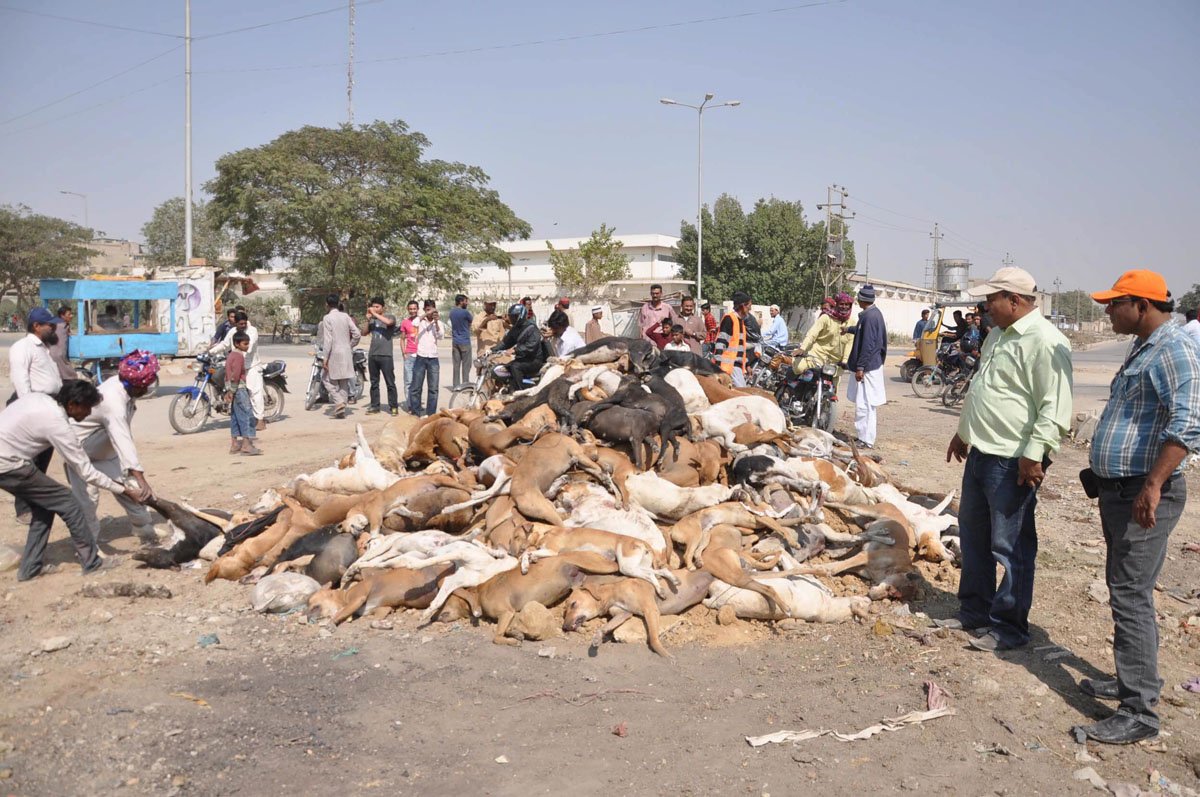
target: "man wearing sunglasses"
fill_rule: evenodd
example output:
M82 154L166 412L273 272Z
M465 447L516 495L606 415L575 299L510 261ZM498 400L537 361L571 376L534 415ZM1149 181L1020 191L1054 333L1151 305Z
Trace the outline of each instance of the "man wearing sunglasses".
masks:
M1129 354L1112 382L1109 398L1098 424L1090 452L1090 468L1079 475L1091 497L1098 497L1102 527L1107 547L1106 575L1114 624L1113 649L1116 678L1111 680L1083 679L1080 690L1100 699L1120 701L1117 711L1105 720L1074 728L1075 735L1110 744L1127 744L1158 736L1160 720L1155 710L1163 683L1157 669L1158 632L1153 592L1164 560L1169 536L1184 511L1187 489L1181 465L1189 452L1200 450L1200 349L1171 318L1175 308L1163 276L1151 271L1135 270L1124 273L1111 290L1091 294L1094 300L1104 305L1115 333L1135 336Z
M959 617L938 624L962 628L977 635L969 643L976 650L992 652L1023 647L1030 641L1028 617L1033 597L1035 562L1038 544L1034 515L1037 491L1044 479L1050 456L1070 427L1072 407L1072 365L1069 341L1036 309L1036 281L1027 271L1012 266L999 269L988 281L967 291L971 296L986 296L987 309L996 325L982 345L979 369L965 401L957 432L948 446L946 460L965 461L959 515L962 567L958 597L960 601ZM1004 573L997 586L996 565L1001 565Z

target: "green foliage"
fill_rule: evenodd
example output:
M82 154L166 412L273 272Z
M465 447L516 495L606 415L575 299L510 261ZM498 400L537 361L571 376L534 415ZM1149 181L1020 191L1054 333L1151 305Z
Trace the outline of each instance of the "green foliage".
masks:
M843 277L827 267L825 226L823 221L810 225L805 220L801 203L771 198L758 200L748 215L736 198L723 193L714 203L712 213L705 205L701 215L704 230L703 247L703 295L708 299L725 300L736 290L746 290L758 304L778 304L782 307L815 306L828 292L827 287ZM678 248L681 278L695 280L697 238L695 226L683 221ZM852 273L854 266L853 242L846 242L844 273Z
M92 238L92 230L62 219L32 213L28 206L0 206L0 297L10 292L16 293L17 305L23 313L29 309L38 293L38 280L46 278L69 278L78 276L94 251L85 246Z
M185 265L185 205L182 197L175 197L165 201L155 208L151 219L142 227L147 265L153 268L175 268ZM204 202L193 202L193 257L205 258L210 265L217 265L222 255L232 249L232 236L215 221L210 205Z
M1192 285L1191 289L1177 300L1176 305L1179 312L1200 308L1200 282Z
M296 292L335 292L344 296L378 294L391 298L413 295L415 290L443 292L458 290L466 283L463 262L492 262L508 266L512 259L495 245L497 241L528 237L530 228L487 187L489 178L479 167L421 157L431 142L420 133L410 133L403 121L377 122L355 128L347 125L334 129L309 126L285 133L267 145L228 154L217 160L217 176L207 184L216 223L229 226L237 235L237 265L246 270L261 268L276 257L290 262L289 286Z
M270 331L277 325L288 319L285 309L288 303L283 297L269 297L265 298L243 298L240 303L244 306L252 324L260 330L260 334Z
M585 302L598 297L610 281L631 279L629 264L632 259L620 252L624 242L612 238L613 230L603 223L600 228L592 232L590 238L574 249L557 250L547 241L547 245L550 250L550 260L556 280L566 294Z
M1077 290L1064 291L1059 294L1052 307L1055 314L1064 315L1073 321L1080 321L1085 322L1101 320L1105 317L1104 306L1093 301L1088 291Z

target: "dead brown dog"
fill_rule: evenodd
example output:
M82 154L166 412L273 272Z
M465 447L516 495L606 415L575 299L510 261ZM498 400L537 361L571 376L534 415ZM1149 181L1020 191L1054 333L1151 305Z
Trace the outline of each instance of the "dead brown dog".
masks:
M563 519L553 505L545 496L553 482L575 466L604 483L610 484L611 480L596 462L598 456L594 446L584 447L573 439L553 431L541 437L524 451L518 462L512 478L510 492L517 509L525 517L559 526L563 525Z
M634 615L641 617L645 623L648 643L652 650L662 656L673 658L660 642L660 616L679 614L702 601L713 579L711 574L701 571L676 571L681 583L666 598L658 598L653 590L643 581L625 577L603 576L589 576L568 596L563 625L563 631L574 631L591 618L607 615L612 619L596 632L591 643L591 647L599 647L605 637Z
M531 566L528 573L522 574L519 569L508 570L473 588L456 590L452 595L462 598L469 606L474 617L485 616L498 622L492 639L495 644L516 645L519 641L505 637L513 620L527 604L536 602L549 608L560 601L575 587L580 585L588 572L613 572L615 564L593 554L569 554L544 559Z
M453 461L461 467L465 456L470 447L468 427L451 418L442 417L427 423L423 424L413 433L408 446L402 456L405 463L410 465L417 464L421 465L430 463L443 456Z
M860 552L843 560L817 565L803 565L796 573L833 576L851 572L863 578L872 584L867 595L873 600L888 598L907 601L916 597L922 580L919 572L914 568L908 534L903 524L891 519L878 519L867 525L862 536L867 540Z
M669 448L664 454L659 476L681 487L694 487L717 483L728 484L725 467L733 458L720 444L713 440L694 442L681 437L679 459L675 458L673 450Z
M396 609L406 608L423 609L430 605L443 579L457 568L454 563L418 569L405 568L371 569L361 571L361 580L346 589L322 589L312 595L308 603L308 618L311 623L330 616L336 626L353 616L368 615L373 619L381 619Z
M789 609L771 586L757 582L741 563L745 561L756 570L768 570L778 562L778 554L760 556L742 548L742 534L736 527L722 523L709 530L709 543L703 550L703 569L719 580L731 585L756 592L762 595L779 611L787 615Z
M660 578L677 585L679 580L671 571L665 568L650 545L641 539L597 529L559 526L553 527L536 524L528 537L528 548L521 554L521 569L526 570L532 562L562 553L585 552L602 557L615 563L618 571L624 575L641 579L650 584L658 595L665 597L667 593L660 582Z
M703 551L708 543L710 530L715 526L725 524L753 530L766 528L778 534L793 547L799 547L799 541L795 531L784 524L799 524L800 519L778 521L761 512L752 511L741 502L727 502L703 509L686 516L672 526L668 531L671 541L686 546L682 562L687 569L694 569L700 558L696 554Z
M204 583L209 583L218 578L230 580L237 580L248 574L264 553L280 540L291 526L292 510L284 509L278 516L274 524L260 534L241 543L231 551L215 560L204 578Z

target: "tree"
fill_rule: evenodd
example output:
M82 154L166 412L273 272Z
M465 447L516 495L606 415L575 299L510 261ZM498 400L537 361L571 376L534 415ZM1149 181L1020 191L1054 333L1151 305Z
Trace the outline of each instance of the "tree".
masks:
M1052 309L1055 314L1065 315L1074 321L1086 322L1104 319L1104 307L1093 300L1089 292L1077 289L1061 292L1052 304Z
M18 308L27 308L38 291L38 280L48 278L69 278L77 276L95 252L84 245L92 239L92 230L62 219L33 213L27 206L0 206L0 296L15 292Z
M547 245L550 250L550 260L556 280L565 293L586 302L600 295L610 281L631 279L630 263L632 259L621 253L623 242L612 238L613 231L604 222L598 230L593 231L589 239L580 244L578 248L557 250L547 241Z
M178 267L185 265L185 208L183 197L176 197L167 200L155 208L151 219L142 227L147 263L151 268ZM222 256L232 248L232 236L215 221L210 205L204 202L193 202L193 256L206 259L212 265L217 264Z
M410 133L403 121L377 122L355 128L346 124L336 129L309 126L285 133L269 144L224 155L216 164L217 176L207 184L215 223L232 228L237 235L237 266L247 270L263 267L276 257L290 262L289 287L298 292L335 292L343 296L379 294L392 297L413 295L418 288L448 293L465 285L464 262L491 262L510 267L511 257L494 245L497 241L528 237L530 229L488 186L489 177L478 167L421 157L431 142L419 133Z
M826 241L824 221L809 225L805 220L801 203L771 198L758 200L747 215L737 199L723 193L714 203L712 213L704 206L701 216L704 227L703 266L703 287L706 298L726 299L736 290L745 290L759 303L774 303L784 306L813 306L824 296L821 269L825 267ZM694 280L696 271L696 228L683 221L678 248L681 278ZM846 241L845 268L853 272L854 258L852 242Z
M1177 300L1176 306L1179 312L1184 312L1200 308L1200 282L1192 285L1190 290Z

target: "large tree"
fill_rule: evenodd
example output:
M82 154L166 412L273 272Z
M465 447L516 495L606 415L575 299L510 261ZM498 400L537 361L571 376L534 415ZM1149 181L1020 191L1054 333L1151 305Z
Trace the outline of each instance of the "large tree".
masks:
M69 278L77 276L86 267L89 257L95 253L84 245L92 240L92 230L62 219L33 213L27 206L0 206L0 296L10 293L15 293L19 309L26 309L38 292L38 280L46 278Z
M185 266L185 205L182 197L175 197L167 200L155 208L152 218L142 228L147 264L153 268ZM209 203L193 201L193 257L204 258L212 265L216 265L222 255L231 250L232 236L215 222Z
M1191 290L1181 296L1177 302L1177 308L1179 312L1183 312L1200 308L1200 283L1192 285Z
M300 292L334 292L347 296L379 293L390 296L411 296L417 288L445 292L461 289L467 279L461 265L468 262L491 262L510 267L512 259L495 245L497 241L528 237L530 229L488 186L489 177L478 167L422 157L431 142L423 135L410 131L402 121L377 121L369 125L332 129L309 126L284 134L267 145L228 154L217 160L217 176L207 184L215 222L235 230L239 268L261 268L276 257L290 263L289 286Z
M748 215L736 198L723 193L714 203L712 213L706 205L702 210L703 238L703 288L705 297L719 300L728 299L734 290L747 290L757 303L774 303L786 307L815 305L825 293L827 270L825 225L823 221L811 225L806 222L801 203L772 198L758 200ZM695 226L683 221L678 248L680 277L695 280L697 239ZM852 274L854 266L853 245L848 241L844 257L844 272Z
M551 252L549 257L557 283L567 294L586 302L598 297L610 281L631 279L629 264L632 259L621 252L623 242L612 237L614 230L603 224L576 248L556 250L549 241L545 242Z

